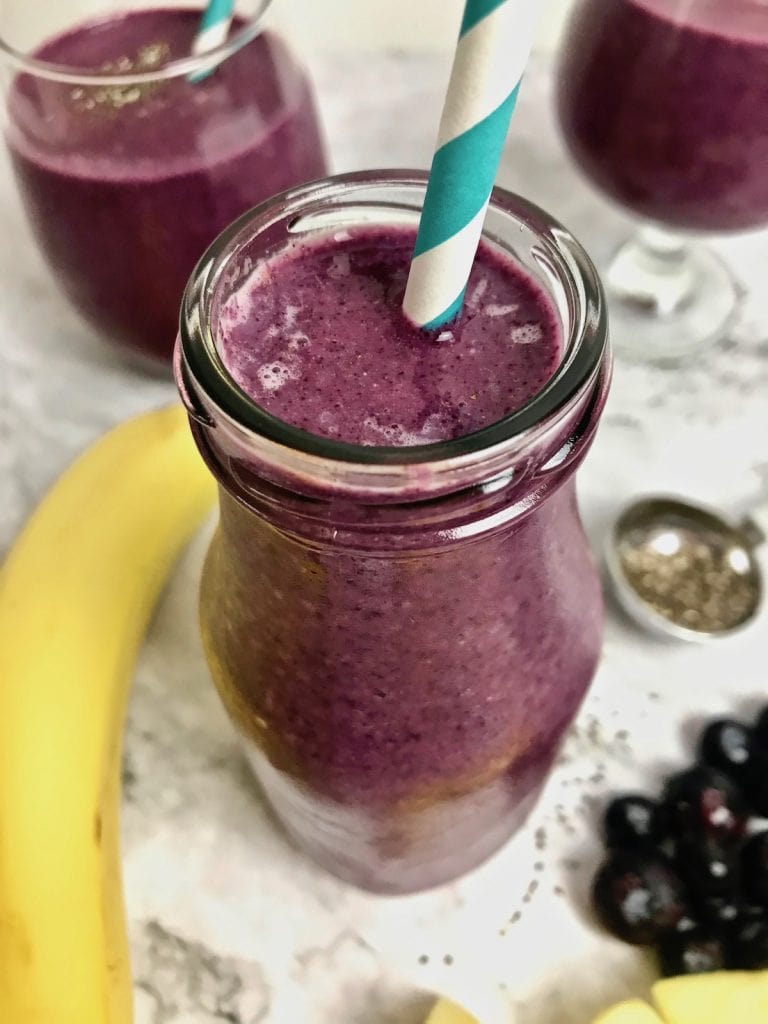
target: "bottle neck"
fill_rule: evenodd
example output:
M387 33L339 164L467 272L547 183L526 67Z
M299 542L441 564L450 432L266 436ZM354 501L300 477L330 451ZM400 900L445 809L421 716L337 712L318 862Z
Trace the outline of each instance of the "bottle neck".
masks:
M231 426L221 422L205 423L193 420L193 431L199 448L223 492L222 502L233 502L279 530L313 542L353 548L390 550L395 537L400 548L411 546L416 550L459 542L506 528L532 514L572 476L589 450L607 395L611 367L606 363L570 413L532 437L514 453L477 460L472 470L456 488L435 494L427 467L421 465L408 486L380 493L359 487L355 465L346 468L347 479L330 490L326 482L305 473L299 477L291 471L291 460L260 462L245 438L232 439Z

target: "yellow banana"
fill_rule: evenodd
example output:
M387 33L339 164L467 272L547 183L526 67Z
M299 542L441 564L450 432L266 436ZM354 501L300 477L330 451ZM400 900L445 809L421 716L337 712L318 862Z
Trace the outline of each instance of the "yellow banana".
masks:
M193 445L182 409L170 408L140 416L114 429L82 455L52 488L17 539L0 573L0 1023L5 1024L130 1024L131 990L119 857L120 754L124 712L135 659L155 603L172 564L214 501L213 483Z

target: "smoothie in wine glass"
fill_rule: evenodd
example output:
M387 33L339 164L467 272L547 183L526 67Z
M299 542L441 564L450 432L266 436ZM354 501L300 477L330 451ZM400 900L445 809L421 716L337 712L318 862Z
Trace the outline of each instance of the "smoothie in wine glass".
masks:
M558 84L558 109L565 138L577 162L599 188L650 226L620 251L606 278L614 303L615 337L620 347L651 357L698 351L704 341L718 337L734 311L736 292L729 273L713 255L688 236L694 233L735 232L768 226L768 2L759 0L584 0L575 8L563 46Z

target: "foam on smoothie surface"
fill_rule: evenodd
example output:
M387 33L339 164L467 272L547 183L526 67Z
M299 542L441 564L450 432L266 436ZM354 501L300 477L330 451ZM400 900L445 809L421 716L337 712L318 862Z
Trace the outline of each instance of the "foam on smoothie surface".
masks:
M260 264L243 285L222 304L219 320L218 349L233 379L259 405L282 420L315 434L358 444L388 446L423 444L458 437L492 424L526 403L554 374L562 355L562 334L555 306L535 281L511 259L482 243L470 278L463 310L455 322L433 336L410 325L401 307L415 235L409 228L362 228L296 244Z

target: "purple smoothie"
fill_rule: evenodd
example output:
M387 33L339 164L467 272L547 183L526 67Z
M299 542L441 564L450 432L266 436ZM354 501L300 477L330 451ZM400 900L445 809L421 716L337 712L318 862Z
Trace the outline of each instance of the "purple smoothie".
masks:
M735 231L768 225L768 4L759 0L583 0L574 13L564 42L558 94L559 114L568 145L585 171L607 194L645 218L669 226L702 231Z
M538 452L501 482L432 500L381 507L370 497L326 502L300 498L259 478L249 481L233 461L220 477L221 523L206 564L201 593L201 621L207 656L224 702L244 737L252 764L280 818L299 843L331 871L365 888L405 893L455 877L491 855L525 819L596 667L601 631L601 590L576 511L571 465L536 475L561 442L550 436L548 452ZM312 433L367 445L412 445L463 436L519 408L547 383L561 361L563 341L558 315L549 298L522 268L486 245L481 246L459 320L435 338L406 323L400 306L415 234L407 229L368 228L298 244L261 264L217 311L217 346L234 380L269 413ZM209 444L225 442L214 429Z
M9 98L8 144L21 193L40 247L67 296L85 317L110 339L160 359L170 357L177 326L180 297L195 263L211 240L237 215L272 194L325 173L325 164L310 87L280 40L266 32L221 64L207 79L193 85L183 76L139 86L80 87L23 74L14 81ZM33 54L39 59L76 68L121 71L152 70L189 54L199 21L199 9L158 9L136 11L82 24L48 41Z
M408 323L401 307L415 237L407 231L373 229L312 244L303 243L258 268L249 284L231 297L221 311L219 347L232 377L253 400L278 418L315 434L366 446L424 444L465 435L503 418L540 390L555 372L561 358L561 335L556 312L549 299L521 269L483 244L468 284L464 309L457 321L433 337Z

